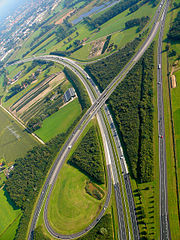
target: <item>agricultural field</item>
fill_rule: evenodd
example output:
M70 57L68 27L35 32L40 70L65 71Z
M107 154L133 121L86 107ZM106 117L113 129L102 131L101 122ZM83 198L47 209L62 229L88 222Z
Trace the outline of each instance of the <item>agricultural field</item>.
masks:
M37 84L42 81L45 77L51 76L51 74L58 72L62 70L62 68L59 64L55 64L47 69L46 68L46 63L44 66L40 66L36 64L36 66L30 67L32 66L32 62L17 66L11 66L7 67L7 77L11 79L15 78L16 74L19 73L20 75L16 81L11 85L8 85L3 93L2 103L4 107L8 108L21 97L30 90ZM26 85L23 90L20 91L16 94L10 98L6 100L6 96L10 95L11 88L18 84L22 86L24 85L24 82ZM33 77L36 75L37 73L37 77ZM26 83L28 81L30 81L30 83ZM22 72L22 73L19 72L23 71Z
M47 142L48 141L55 136L60 133L65 133L66 131L81 113L81 107L79 102L77 98L63 107L57 112L52 115L43 121L42 127L36 131L35 132L36 135L40 137L43 141Z
M37 85L30 91L26 94L20 99L12 105L10 109L11 109L12 113L22 118L21 116L24 115L28 120L31 116L30 113L27 118L26 116L26 112L30 110L30 109L34 110L35 106L36 107L36 111L39 110L39 106L41 101L48 96L48 94L53 90L52 97L54 92L58 85L62 84L65 78L65 77L62 71L57 75L54 74L52 77L47 78ZM42 104L44 103L45 105L45 99ZM37 108L36 106L37 104Z
M11 85L8 85L3 93L2 103L5 108L9 108L9 107L26 93L29 91L46 78L50 77L53 74L55 74L61 71L62 71L62 66L59 64L54 64L47 68L47 64L45 64L41 66L37 64L32 67L32 62L17 66L11 66L7 67L7 77L11 79L13 79L16 75L18 72L20 75L16 82ZM23 88L23 89L10 98L6 99L11 92L10 92L12 87L16 86L18 84L24 87ZM23 72L20 74L21 70Z
M0 192L0 207L1 205L0 212L0 239L3 240L13 240L15 235L16 231L20 218L21 214L21 210L16 208L5 190L1 189Z
M108 35L112 34L112 38L109 44L117 45L118 49L122 47L128 42L133 40L140 33L137 33L137 26L130 29L124 29L125 25L125 22L131 19L146 16L152 17L156 11L156 7L152 8L152 4L147 3L142 6L136 11L131 14L128 14L129 10L126 10L102 25L101 25L100 29L91 30L86 24L82 21L70 27L75 30L74 32L61 41L57 41L56 34L52 34L49 38L43 38L46 39L39 44L35 49L28 53L26 57L33 55L49 54L50 52L59 51L65 51L69 46L71 51L75 48L74 43L75 40L81 41L83 44L83 48L72 53L72 58L83 60L88 58L90 54L91 48L90 42L97 40L103 42L102 38ZM97 4L96 1L93 1L84 8L83 8L67 20L71 23L76 17L80 16L93 7ZM53 24L57 26L59 25L55 23L60 23L63 18L67 13L73 11L70 9L57 19L53 20ZM92 19L93 19L102 14L106 14L106 10L100 13L95 13L91 15ZM21 56L28 50L24 45L24 50L21 54ZM33 37L29 38L33 41ZM113 47L112 50L110 53L115 49ZM20 56L18 52L18 57ZM86 46L88 43L88 47Z
M106 23L102 25L100 31L93 33L89 34L88 35L86 31L86 35L82 37L86 37L89 38L85 43L85 44L82 48L71 55L72 58L83 60L87 59L87 54L89 58L89 55L91 50L90 43L90 42L94 41L98 39L102 39L103 37L111 34L112 36L109 44L113 44L118 46L118 48L122 48L127 43L132 40L140 34L136 32L138 27L134 27L130 29L124 29L125 27L125 22L131 19L146 16L152 17L154 14L156 10L156 8L152 8L150 4L146 4L139 9L135 12L129 15L128 14L128 10L127 10L110 20ZM80 26L78 28L78 32L82 33L86 30L84 24L80 23L76 26ZM78 36L78 40L80 38L81 34ZM64 50L63 46L61 50Z
M37 143L34 138L23 129L20 125L16 123L16 121L9 116L1 107L0 110L0 159L4 159L7 165L12 165L14 162L16 158L23 157L26 152L31 149L32 149L33 146L37 145Z

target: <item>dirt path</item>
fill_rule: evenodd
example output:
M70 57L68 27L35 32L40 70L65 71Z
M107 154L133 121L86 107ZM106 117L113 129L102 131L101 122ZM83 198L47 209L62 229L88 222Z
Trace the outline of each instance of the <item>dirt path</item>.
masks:
M180 67L176 68L175 66L172 66L171 73L170 72L171 86L172 88L176 88L177 84L176 82L176 78L174 74L173 73L179 70L180 70Z

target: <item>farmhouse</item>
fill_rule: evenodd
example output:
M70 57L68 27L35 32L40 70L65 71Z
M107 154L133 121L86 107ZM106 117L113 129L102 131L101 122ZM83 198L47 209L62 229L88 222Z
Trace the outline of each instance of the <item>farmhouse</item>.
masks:
M76 94L74 88L69 88L64 94L64 101L66 102L70 101L73 97L75 97Z

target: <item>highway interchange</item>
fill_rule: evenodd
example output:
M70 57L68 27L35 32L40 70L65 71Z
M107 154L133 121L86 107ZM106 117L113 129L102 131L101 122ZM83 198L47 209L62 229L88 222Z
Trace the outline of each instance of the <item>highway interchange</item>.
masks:
M68 148L69 145L73 146L76 141L78 136L81 134L88 123L91 119L89 118L87 122L83 126L83 128L80 127L82 126L80 123L78 129L81 128L81 130L78 130L76 135L76 130L74 130L73 135L70 141L67 142L63 148L58 157L58 161L55 163L56 167L52 169L52 174L49 174L53 177L47 179L47 184L44 185L48 187L48 181L51 186L50 191L48 194L47 200L45 205L44 218L46 226L49 232L55 237L65 239L71 239L80 236L91 229L102 217L108 205L110 199L111 193L111 172L114 186L117 205L119 222L120 231L120 235L122 239L126 239L126 233L124 216L121 195L120 190L120 186L116 169L116 166L113 153L111 146L107 129L104 119L102 115L104 113L99 112L97 115L97 117L99 124L104 144L104 147L107 161L108 183L108 191L106 201L101 212L97 217L86 229L81 232L74 234L65 236L54 232L50 226L47 219L47 209L50 195L59 172L70 150ZM87 79L83 78L81 74L72 66L66 63L56 59L55 61L71 68L71 70L75 72L81 80L86 88L92 102L96 101L93 93L91 89L87 83ZM109 124L114 124L112 118L110 117L110 113L106 105L105 109L104 114L106 113L106 117L108 118ZM121 158L123 155L122 148L119 139L117 135L116 137L118 146L120 150ZM101 94L93 82L92 83L93 88L97 95ZM45 194L47 187L42 191L44 196L40 197L40 201L42 201ZM86 74L82 68L81 73ZM35 219L38 215L35 212ZM42 57L38 57L38 59L42 59ZM45 59L48 60L50 59Z
M111 194L111 176L112 178L115 192L118 216L119 220L120 236L121 239L130 239L131 237L130 229L132 228L133 236L134 239L139 239L139 232L136 219L134 202L128 172L121 145L118 137L115 128L111 129L111 133L108 133L109 129L106 125L108 121L109 127L113 123L108 108L104 105L106 101L120 82L124 79L127 74L141 57L152 41L156 34L160 24L162 24L160 32L163 31L162 26L164 22L168 6L168 2L162 1L158 9L151 31L146 40L135 55L118 75L107 87L101 94L93 82L84 71L83 69L78 66L75 62L69 59L51 55L35 57L16 62L16 64L22 62L31 61L37 59L41 59L58 62L68 67L77 74L85 86L91 100L92 105L83 117L63 147L50 171L50 172L44 185L35 210L28 239L32 239L36 223L46 195L48 196L45 204L44 215L45 224L49 232L56 238L71 239L80 236L90 230L100 219L103 215L108 205ZM105 204L98 217L85 229L79 233L64 236L57 233L50 226L47 219L47 209L50 196L54 184L61 168L70 150L67 146L74 144L84 129L92 118L96 113L102 136L105 149L107 165L108 179L108 191ZM161 221L166 223L162 224L161 239L165 239L169 239L169 233L167 221L167 208L165 207L166 214L164 218L161 207ZM128 204L129 206L123 210L124 194L127 194ZM123 180L125 184L125 190L120 190L120 185L122 188L122 180L120 171L123 171ZM165 146L165 140L160 139L160 145ZM115 161L114 147L116 148L118 155ZM120 164L121 170L116 167L118 158ZM131 221L128 220L127 211L130 211ZM113 135L115 145L111 144ZM160 47L158 47L158 53L162 53ZM164 130L160 128L160 121L159 123L159 130L163 132ZM165 2L165 10L161 10ZM158 107L164 104L160 104L158 99ZM162 17L159 19L162 12L163 11ZM96 92L96 94L93 93L91 89ZM160 146L160 149L164 155L164 153ZM103 121L106 117L107 122ZM87 79L89 80L89 84L87 84ZM167 197L165 193L166 201L167 203ZM162 158L160 152L160 159ZM126 221L127 226L124 225ZM166 238L162 237L166 235ZM161 179L166 179L165 177Z

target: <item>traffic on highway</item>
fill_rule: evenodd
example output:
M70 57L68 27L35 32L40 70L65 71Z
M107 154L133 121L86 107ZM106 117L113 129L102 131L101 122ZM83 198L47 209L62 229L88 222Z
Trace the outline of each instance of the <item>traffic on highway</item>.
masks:
M96 85L87 73L74 61L68 58L51 55L47 55L25 59L14 64L42 59L43 60L56 62L70 68L80 79L83 83L88 93L92 103L91 106L81 119L71 135L67 140L59 154L48 175L34 212L28 239L33 239L33 232L40 212L45 199L44 218L45 224L47 229L52 236L56 238L67 239L71 239L76 238L84 234L94 227L101 218L106 210L110 200L112 188L112 182L114 187L118 217L119 230L121 239L139 239L139 231L136 217L134 200L127 166L120 141L112 118L108 108L105 104L107 100L121 81L125 78L128 73L138 61L154 39L160 26L159 44L158 49L158 101L159 133L160 136L159 141L160 177L160 212L161 217L160 221L161 231L161 239L170 239L170 232L168 222L167 194L166 171L166 164L165 141L164 117L163 110L162 84L161 67L161 62L162 40L164 24L169 3L169 1L162 0L155 15L151 30L147 38L134 56L106 88L101 94ZM71 149L93 116L97 116L98 121L100 128L105 151L108 177L108 191L105 203L97 218L85 229L81 232L69 235L62 235L55 232L49 224L47 216L47 210L50 196L57 177ZM125 195L128 200L128 207L125 201ZM128 216L128 211L130 214L130 222Z

